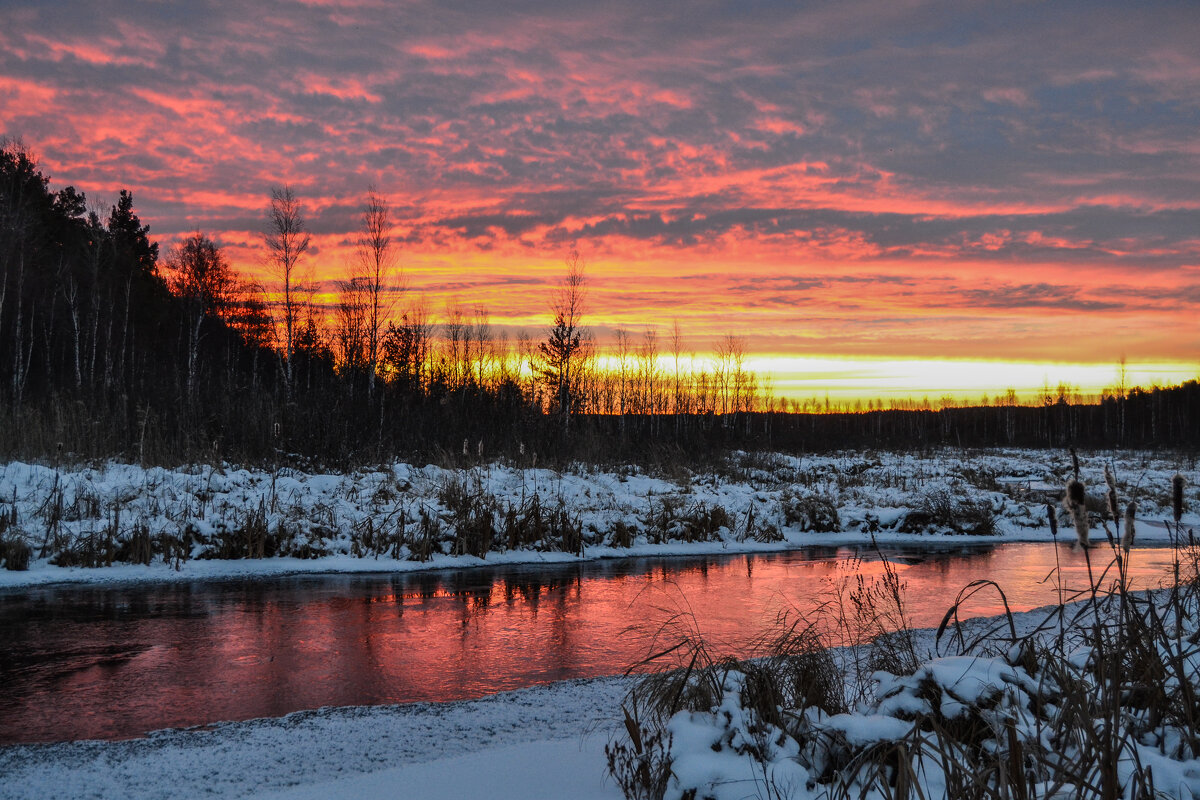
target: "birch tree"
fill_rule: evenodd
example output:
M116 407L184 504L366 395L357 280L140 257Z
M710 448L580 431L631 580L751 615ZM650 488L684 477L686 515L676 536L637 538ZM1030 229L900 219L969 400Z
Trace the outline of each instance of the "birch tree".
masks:
M285 379L287 393L290 399L293 384L293 360L296 330L298 326L298 313L302 304L297 293L300 281L299 265L301 259L311 246L311 236L306 228L300 203L290 186L286 184L282 187L272 189L264 241L268 251L268 259L274 275L281 285L283 297L283 320L285 351Z

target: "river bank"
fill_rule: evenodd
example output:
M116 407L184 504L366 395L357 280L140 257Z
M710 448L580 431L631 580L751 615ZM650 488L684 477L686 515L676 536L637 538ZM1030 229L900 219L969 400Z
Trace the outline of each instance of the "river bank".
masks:
M648 474L633 467L604 471L582 465L562 472L498 462L451 468L402 464L344 474L307 474L288 469L264 471L226 465L150 468L114 463L62 466L10 463L0 467L0 536L9 569L0 570L0 588L64 582L91 583L213 579L312 573L389 573L495 564L554 563L607 558L778 551L802 547L949 541L1050 541L1047 501L1057 510L1056 496L1072 469L1069 455L1059 451L999 450L910 453L851 453L803 457L774 454L734 454L709 473ZM1095 538L1101 538L1103 466L1112 466L1121 496L1138 502L1139 541L1168 541L1170 479L1178 471L1188 480L1185 526L1196 526L1196 467L1178 454L1124 453L1083 454L1082 479L1088 484Z

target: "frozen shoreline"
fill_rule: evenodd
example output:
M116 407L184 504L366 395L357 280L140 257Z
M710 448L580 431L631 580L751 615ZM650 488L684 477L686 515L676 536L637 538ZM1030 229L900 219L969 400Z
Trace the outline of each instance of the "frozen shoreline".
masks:
M708 555L735 555L790 552L812 547L839 547L870 548L871 540L859 532L822 534L800 540L766 544L753 542L685 543L634 546L629 548L587 547L583 557L562 553L523 551L489 553L485 559L468 556L437 556L427 562L345 556L328 556L316 559L279 558L189 561L178 569L160 562L149 565L114 564L110 567L57 567L41 559L24 572L0 571L0 590L62 585L97 586L288 577L293 576L410 574L421 572L506 566L557 565L621 559L686 557ZM982 546L1018 543L1072 542L1072 538L1060 533L1056 540L1047 530L1030 532L1026 535L1002 536L981 536L946 534L875 534L875 540L881 547L896 546ZM1139 545L1168 545L1172 542L1165 528L1140 529Z

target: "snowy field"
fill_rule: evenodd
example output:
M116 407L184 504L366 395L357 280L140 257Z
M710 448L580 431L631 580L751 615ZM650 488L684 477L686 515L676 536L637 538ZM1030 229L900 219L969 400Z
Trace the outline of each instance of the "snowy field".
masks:
M0 570L0 588L63 581L163 580L313 572L389 572L491 563L530 563L637 555L774 550L817 544L929 541L949 537L985 537L1009 541L1049 540L1046 501L1054 503L1071 471L1069 454L1056 450L946 451L927 454L847 453L829 456L734 455L716 470L653 475L632 467L609 472L583 467L558 472L497 463L454 469L404 464L346 474L306 474L283 468L272 472L221 465L163 469L111 463L65 467L19 463L0 465L0 542L11 556L21 542L33 556L26 571ZM1087 485L1095 535L1100 537L1104 465L1112 466L1122 498L1137 501L1140 541L1165 540L1171 477L1178 471L1187 479L1187 526L1198 523L1195 460L1172 454L1081 453L1082 477Z

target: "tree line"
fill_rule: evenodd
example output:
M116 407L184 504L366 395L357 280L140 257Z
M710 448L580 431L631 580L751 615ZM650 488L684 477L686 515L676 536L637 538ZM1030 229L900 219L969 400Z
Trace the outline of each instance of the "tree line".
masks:
M364 203L353 268L338 286L332 309L317 306L310 267L310 237L300 200L287 185L271 191L261 240L275 282L270 291L234 271L218 243L197 231L163 254L136 213L132 194L124 190L108 209L95 208L71 185L55 191L29 151L11 142L0 149L0 377L0 452L9 457L115 457L152 462L225 459L249 462L305 462L332 466L403 458L444 461L505 456L536 461L707 458L730 447L796 449L935 445L1192 445L1200 435L1196 385L1116 394L1097 404L1071 403L1060 397L1034 408L1010 405L935 410L869 410L862 413L787 413L768 381L748 368L744 341L724 336L712 357L697 364L686 352L678 324L663 339L651 328L638 335L620 330L604 353L586 330L587 282L581 255L569 255L563 280L548 302L554 322L544 331L510 338L494 329L485 307L451 303L436 316L422 298L404 296L388 201L372 188Z

